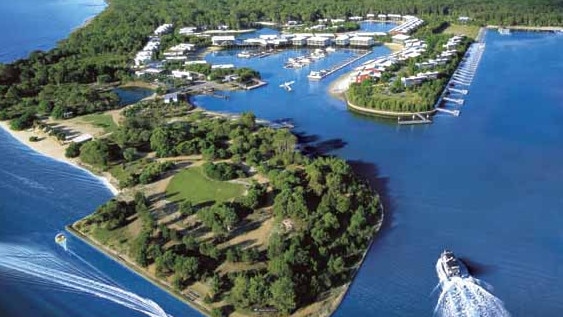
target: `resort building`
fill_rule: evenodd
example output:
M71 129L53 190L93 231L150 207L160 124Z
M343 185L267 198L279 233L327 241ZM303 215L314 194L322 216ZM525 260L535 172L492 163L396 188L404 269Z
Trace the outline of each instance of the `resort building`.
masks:
M195 51L197 45L193 44L183 43L177 45L170 48L165 52L164 51L164 56L180 56L192 51Z
M378 16L377 16L379 20L387 20L387 15L385 14L378 14Z
M307 37L305 36L296 36L291 40L292 44L292 45L297 46L303 46L307 44Z
M211 69L231 69L235 68L235 65L233 64L216 64L211 66Z
M155 35L160 36L169 33L173 30L173 24L162 24L164 25L160 25L154 32Z
M368 19L374 19L375 18L375 14L370 14L372 13L366 15L367 20Z
M322 47L330 45L331 41L331 39L327 37L324 37L316 36L314 37L308 38L306 42L308 46L320 46Z
M346 46L350 44L350 40L349 36L345 35L341 35L337 37L336 36L335 43L336 45L341 46Z
M401 34L397 34L393 36L392 35L392 39L393 43L404 44L406 40L410 39L410 37L409 35Z
M350 45L352 46L356 46L369 47L374 45L375 44L375 40L371 37L363 37L357 36L350 39Z
M191 27L184 27L179 30L179 34L184 35L191 35L198 31L197 30L199 28L190 26Z
M458 21L462 23L466 23L470 21L470 18L466 16L460 16L458 19Z
M178 101L178 93L172 93L168 94L165 94L163 98L165 104L172 103L177 103Z
M236 44L236 41L235 36L229 35L227 36L212 36L211 41L212 39L212 45L217 46L231 46Z
M192 73L188 71L178 70L172 70L172 77L181 79L194 80L193 75Z
M396 21L401 19L402 17L402 15L398 14L387 14L387 16L390 20L394 20Z
M407 15L402 17L403 21L403 23L395 27L388 32L391 34L409 34L415 30L423 24L424 22L423 20L418 18L414 16ZM392 14L387 16L391 18ZM397 20L396 18L393 19ZM401 18L397 19L400 20Z
M432 79L437 79L439 75L439 72L426 72L424 73L418 73L416 76L404 77L401 78L401 83L406 87L410 87L416 85L418 85L427 80Z
M353 16L348 19L351 21L359 21L363 20L363 17L359 16Z

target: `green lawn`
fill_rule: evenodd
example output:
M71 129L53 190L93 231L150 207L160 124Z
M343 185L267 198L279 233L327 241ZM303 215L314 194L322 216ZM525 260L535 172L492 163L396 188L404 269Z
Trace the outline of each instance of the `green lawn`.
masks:
M91 124L98 127L102 127L105 131L107 133L115 131L117 128L117 126L113 119L111 115L105 114L89 114L91 115L86 115L81 117L82 120Z
M475 25L461 25L453 24L446 28L443 32L443 33L448 34L465 34L465 35L474 39L477 37L480 27Z
M204 175L201 167L191 167L183 170L174 176L166 190L171 200L176 201L187 199L196 204L212 201L219 202L227 201L238 196L242 195L245 189L243 185L235 184L222 181L211 180Z

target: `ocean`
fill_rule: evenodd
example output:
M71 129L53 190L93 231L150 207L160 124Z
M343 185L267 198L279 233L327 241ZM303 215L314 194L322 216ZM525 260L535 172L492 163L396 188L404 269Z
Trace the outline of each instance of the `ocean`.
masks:
M292 118L299 132L329 153L348 159L381 193L385 204L385 223L336 316L431 316L440 293L433 291L438 281L434 267L441 250L450 248L468 263L474 275L487 283L513 316L558 316L563 309L563 272L559 265L563 260L563 199L560 193L563 186L563 94L561 89L563 65L559 52L563 51L563 36L550 33L515 32L507 37L490 30L486 36L486 49L459 116L437 115L432 125L404 126L350 113L342 102L327 95L328 83L361 61L320 82L310 82L305 78L309 71L324 68L349 58L358 52L341 50L310 66L299 70L282 69L285 59L304 53L298 49L260 59L238 59L235 52L221 52L205 57L210 61L254 66L270 84L254 91L230 93L230 101L198 96L193 102L209 110L237 113L250 110L263 119ZM69 237L67 252L54 243L53 238L66 225L90 213L112 195L102 182L83 171L36 154L0 130L0 260L0 265L15 264L12 270L0 270L0 307L3 316L143 316L156 309L150 302L127 293L104 299L99 284L110 285L152 300L172 316L196 316L196 312L77 239ZM10 18L23 26L19 35L0 34L5 43L14 38L30 38L28 47L17 40L12 40L13 46L0 47L3 61L22 57L35 48L48 48L94 13L89 5L79 6L70 1L28 1L0 5L0 21ZM49 20L39 3L47 6L52 2L60 16L68 19L59 33L43 35L42 31ZM295 80L292 93L286 91L278 85L289 80ZM390 53L385 47L375 47L372 57ZM50 268L41 272L41 264Z

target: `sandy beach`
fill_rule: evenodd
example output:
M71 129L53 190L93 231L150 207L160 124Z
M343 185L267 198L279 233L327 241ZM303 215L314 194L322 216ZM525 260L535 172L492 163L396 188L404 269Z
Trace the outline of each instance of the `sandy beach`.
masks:
M349 72L342 75L330 83L328 90L329 94L336 98L343 100L345 100L344 93L348 90L350 83L351 85L350 74L353 72Z
M31 129L20 131L15 131L10 129L8 121L0 121L0 127L14 138L29 148L40 154L83 170L102 181L107 188L116 196L119 192L119 191L110 181L108 177L97 175L80 165L78 159L72 159L65 157L65 153L66 145L64 145L58 141L53 137L49 137L44 133ZM39 137L41 140L36 142L32 142L28 139L33 136Z

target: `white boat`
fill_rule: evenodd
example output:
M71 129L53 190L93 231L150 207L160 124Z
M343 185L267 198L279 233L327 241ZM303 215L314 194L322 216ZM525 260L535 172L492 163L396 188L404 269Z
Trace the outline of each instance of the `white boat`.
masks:
M309 75L307 76L309 80L320 80L326 76L327 71L325 70L321 70L319 71L311 71Z
M334 52L337 50L333 47L329 47L331 46L327 47L326 50L325 48L326 52Z
M243 51L239 53L238 52L237 57L242 58L248 58L252 57L252 53L249 51Z
M444 250L440 256L436 264L436 269L440 282L449 281L454 278L465 278L469 277L469 273L466 266L462 261L455 257L452 251Z

